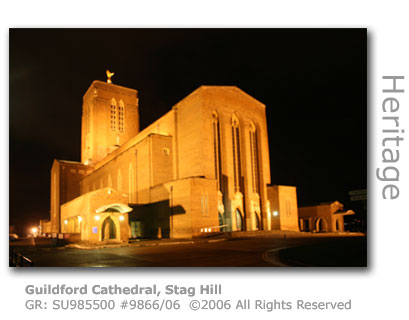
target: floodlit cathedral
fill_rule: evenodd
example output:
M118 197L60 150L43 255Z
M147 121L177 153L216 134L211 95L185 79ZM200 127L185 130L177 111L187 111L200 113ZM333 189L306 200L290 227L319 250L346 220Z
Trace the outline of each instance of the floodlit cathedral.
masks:
M258 101L235 86L201 86L174 106L169 112L143 130L139 130L139 115L138 94L136 90L112 84L108 73L108 82L94 81L83 97L82 122L81 162L54 160L51 171L51 218L47 227L52 234L68 234L72 239L94 243L104 241L127 241L131 238L190 238L208 233L224 231L283 230L300 231L295 187L270 185L269 152L265 105Z

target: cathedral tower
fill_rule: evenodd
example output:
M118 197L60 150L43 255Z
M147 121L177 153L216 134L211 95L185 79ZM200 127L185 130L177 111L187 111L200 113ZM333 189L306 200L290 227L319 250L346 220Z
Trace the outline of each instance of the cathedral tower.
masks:
M89 88L83 97L81 148L81 162L87 165L91 165L95 164L139 133L139 121L138 98L136 90L100 81L94 81Z

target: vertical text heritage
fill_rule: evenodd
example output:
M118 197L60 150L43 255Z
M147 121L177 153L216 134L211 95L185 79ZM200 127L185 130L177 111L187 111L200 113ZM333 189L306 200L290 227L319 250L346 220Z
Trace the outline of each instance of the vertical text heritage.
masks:
M382 91L385 95L383 99L382 106L382 163L381 167L376 169L376 176L378 180L385 183L382 189L382 193L383 199L389 199L394 200L398 198L400 193L398 184L399 182L399 172L398 165L400 158L400 143L405 139L400 135L405 133L403 128L401 130L399 113L400 105L400 100L404 91L401 80L404 80L404 76L383 76L384 86Z

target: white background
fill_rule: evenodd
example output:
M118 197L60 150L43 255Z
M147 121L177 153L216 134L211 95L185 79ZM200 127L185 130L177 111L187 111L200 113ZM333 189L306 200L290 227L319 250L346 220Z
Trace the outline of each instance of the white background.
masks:
M114 317L170 317L203 319L225 316L244 318L256 316L260 319L294 319L301 316L305 319L345 319L370 318L407 319L408 249L409 212L407 203L408 197L408 142L406 138L401 147L400 174L400 198L394 201L381 200L381 184L375 180L375 169L381 162L382 100L386 97L381 90L385 86L382 82L382 75L404 75L405 93L396 96L401 104L400 115L400 125L408 131L409 85L409 44L408 1L254 1L151 1L147 3L132 1L24 1L2 2L0 6L2 75L1 80L1 148L3 155L1 162L1 201L3 210L1 255L0 312L3 317L39 319L64 319L93 316L102 320ZM170 269L96 270L14 270L8 268L8 67L8 27L166 27L170 26L186 27L368 27L369 76L368 89L368 173L369 205L368 211L369 225L369 267L365 269L306 270L302 269ZM295 299L332 301L353 299L353 309L347 312L321 311L275 311L271 313L254 311L206 312L180 311L176 313L140 313L122 311L110 312L77 312L27 311L24 307L25 298L24 289L27 284L42 285L46 283L77 285L90 284L149 285L155 283L160 284L197 285L207 283L223 283L224 299L245 298L294 301ZM346 156L349 150L343 150Z

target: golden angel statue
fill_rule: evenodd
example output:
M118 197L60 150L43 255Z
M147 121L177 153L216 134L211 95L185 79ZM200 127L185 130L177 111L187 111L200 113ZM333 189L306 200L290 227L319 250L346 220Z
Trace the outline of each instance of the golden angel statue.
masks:
M107 68L106 72L107 78L107 83L112 83L111 77L114 75L114 72L110 72Z

